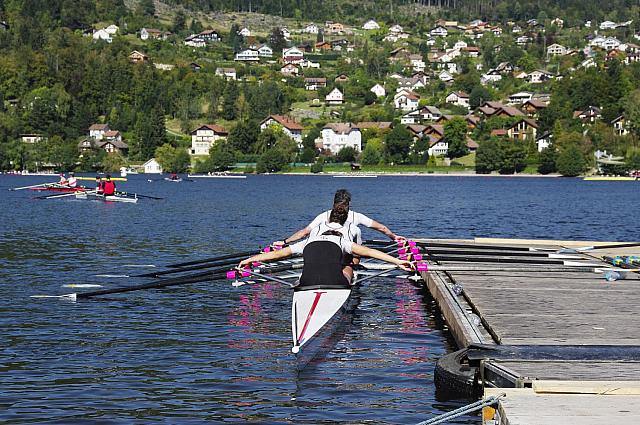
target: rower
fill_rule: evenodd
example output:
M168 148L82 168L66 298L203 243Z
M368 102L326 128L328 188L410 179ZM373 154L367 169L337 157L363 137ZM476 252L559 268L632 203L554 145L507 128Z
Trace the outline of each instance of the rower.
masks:
M60 173L59 177L60 177L58 184L58 185L65 186L69 183L68 182L66 178L64 173Z
M69 178L67 181L68 186L72 188L76 188L77 186L77 180L74 174L74 172L70 172L69 174Z
M240 262L238 267L243 268L255 262L260 262L285 258L295 254L302 255L304 259L304 265L298 288L314 286L338 285L347 288L351 285L353 273L350 267L345 267L344 261L345 255L352 254L379 259L400 266L403 270L412 271L414 266L408 261L397 259L383 252L354 243L345 236L346 231L344 227L349 211L343 204L337 204L330 214L326 230L307 239L281 249L253 256Z
M111 180L111 176L107 173L106 180L103 185L103 194L106 196L111 196L115 195L116 187L115 182Z
M351 195L346 189L339 189L334 196L334 207L339 204L345 205L348 212L348 216L346 222L352 224L357 227L363 225L378 231L384 234L393 240L402 239L406 239L394 233L386 226L360 213L353 211L349 211ZM274 242L274 245L284 245L309 236L312 230L320 224L329 222L329 217L332 210L328 210L320 214L307 226L288 237L283 240ZM361 240L353 240L360 244Z
M103 192L103 184L102 180L100 176L96 176L96 188L95 190L97 194L102 194Z
M176 174L175 172L171 174L170 179L173 180L178 180L177 172Z

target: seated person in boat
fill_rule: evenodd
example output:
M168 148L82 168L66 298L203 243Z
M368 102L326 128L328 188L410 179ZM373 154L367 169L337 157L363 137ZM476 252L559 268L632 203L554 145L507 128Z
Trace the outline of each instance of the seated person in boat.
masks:
M400 266L403 270L412 271L414 266L408 261L397 259L383 252L354 243L348 236L349 224L345 225L349 211L343 204L337 204L330 213L328 223L315 229L313 234L307 239L283 248L283 249L255 255L240 262L238 266L242 268L251 264L251 263L286 258L295 254L304 256L304 264L299 286L340 285L346 287L350 287L353 277L353 270L350 263L345 261L348 255L354 255L374 258Z
M351 195L346 189L339 189L334 196L334 207L339 204L345 205L347 209L348 215L346 223L352 224L357 227L363 225L378 231L384 234L392 240L401 239L406 239L394 233L385 225L370 218L362 214L349 209L351 199ZM274 245L284 245L309 236L312 230L322 223L328 223L330 214L332 210L327 210L319 215L307 226L281 241L274 242ZM360 240L355 242L361 243Z
M69 178L67 181L67 185L72 188L76 188L77 186L77 180L73 172L70 172L69 174Z
M66 186L68 183L67 179L66 178L64 173L60 173L59 177L60 177L58 184L62 186Z
M106 196L111 196L115 195L116 187L115 182L111 180L111 176L107 173L106 180L103 184L103 194Z
M103 192L103 184L102 180L100 176L96 176L96 188L95 190L97 194L102 194Z

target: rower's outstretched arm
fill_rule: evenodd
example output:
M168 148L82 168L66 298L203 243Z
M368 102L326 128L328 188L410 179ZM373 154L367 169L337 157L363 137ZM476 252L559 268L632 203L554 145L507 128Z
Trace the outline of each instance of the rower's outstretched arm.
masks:
M250 265L254 262L260 262L280 259L288 257L292 255L291 249L290 247L286 247L280 250L271 251L267 253L258 254L241 261L238 266L239 268L243 268L248 265Z
M379 232L384 234L388 237L393 240L402 239L406 239L402 236L400 236L392 232L388 227L381 223L374 220L372 220L372 223L370 227Z
M311 230L308 226L304 228L299 230L290 236L283 240L274 242L274 245L282 245L289 244L296 241L309 236Z
M354 243L352 246L352 253L357 255L369 257L374 258L400 266L403 270L408 271L413 271L414 269L412 263L406 260L401 260L392 256L375 249L370 248L360 245Z

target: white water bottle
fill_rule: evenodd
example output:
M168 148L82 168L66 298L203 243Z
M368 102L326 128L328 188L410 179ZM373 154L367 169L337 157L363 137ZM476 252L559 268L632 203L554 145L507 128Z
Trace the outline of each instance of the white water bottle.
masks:
M464 290L462 286L458 284L454 284L452 287L452 290L456 296L458 296L462 295L463 291Z
M612 281L616 281L622 279L624 279L623 274L620 273L616 271L607 271L604 276L606 280L612 282Z

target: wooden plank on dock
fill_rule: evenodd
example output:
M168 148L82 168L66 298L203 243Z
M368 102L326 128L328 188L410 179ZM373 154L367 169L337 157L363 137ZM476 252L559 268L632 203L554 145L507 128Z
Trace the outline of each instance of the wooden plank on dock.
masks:
M543 393L588 394L611 395L635 395L640 396L640 382L636 381L556 381L539 380L533 382L532 387L534 391L539 394Z

